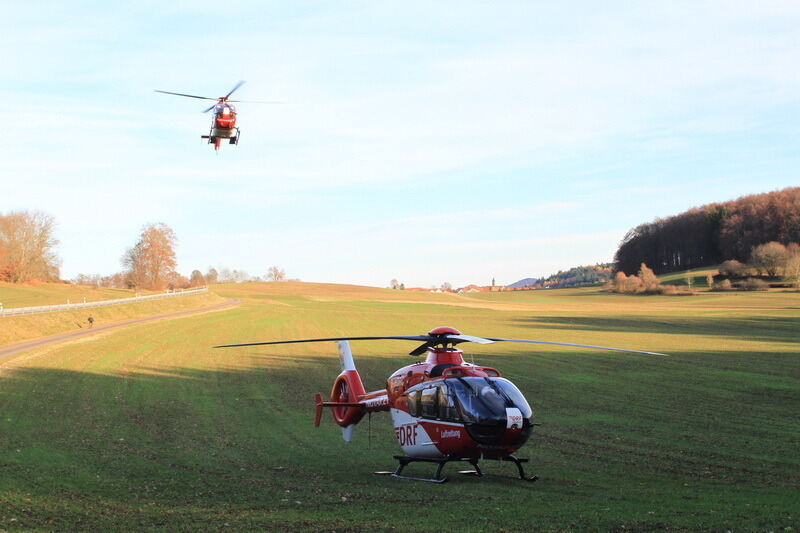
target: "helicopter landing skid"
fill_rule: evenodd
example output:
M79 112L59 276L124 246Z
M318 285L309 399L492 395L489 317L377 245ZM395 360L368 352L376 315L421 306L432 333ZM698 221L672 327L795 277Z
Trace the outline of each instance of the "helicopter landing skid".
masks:
M512 455L508 455L501 458L500 460L505 461L513 462L517 465L519 475L519 479L532 482L537 481L539 476L535 475L528 477L525 474L522 464L527 462L530 460L526 458L518 458Z
M390 475L397 478L438 483L443 483L447 481L448 477L442 477L441 474L444 467L448 462L463 461L470 463L474 468L474 470L464 470L457 472L460 474L482 477L483 473L478 465L478 459L466 458L444 458L440 459L428 458L415 458L404 456L393 456L399 463L397 468L394 472L386 471L379 471L374 473L381 475ZM426 462L438 464L436 472L433 478L406 476L402 475L403 469L412 462ZM519 479L532 482L538 479L537 475L526 477L522 464L529 461L527 458L523 459L517 458L512 455L501 457L500 460L505 461L514 462L518 469L519 475Z
M476 459L464 458L444 458L440 459L428 458L415 458L404 456L393 456L399 463L397 468L394 472L389 474L393 477L437 483L443 483L447 481L448 477L442 477L441 474L444 467L448 462L459 461L465 461L470 463L475 469L476 474L480 476L482 475ZM402 475L403 469L412 462L426 462L438 464L434 477L430 478L407 476Z

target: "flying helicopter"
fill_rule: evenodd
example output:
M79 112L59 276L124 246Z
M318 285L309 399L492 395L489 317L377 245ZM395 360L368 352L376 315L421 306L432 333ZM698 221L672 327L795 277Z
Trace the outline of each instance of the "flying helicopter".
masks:
M240 80L226 95L216 98L199 96L173 92L159 90L155 90L155 92L192 98L216 101L217 103L212 105L203 111L203 114L213 110L213 115L212 124L208 135L202 135L201 139L207 139L209 144L213 144L217 152L223 140L227 140L229 144L233 144L238 145L240 134L240 129L236 126L237 114L235 107L230 103L235 102L262 103L278 103L276 102L252 101L230 100L230 96L246 82Z
M466 341L484 344L499 342L512 342L576 347L663 356L662 353L558 342L469 336L452 327L437 327L424 335L321 338L222 345L217 348L332 341L338 342L341 372L334 381L329 401L325 401L320 393L316 394L315 426L320 426L324 407L331 408L334 420L342 429L343 439L348 442L352 440L355 427L367 413L390 411L398 444L406 455L395 455L398 465L395 471L375 472L401 478L441 483L448 480L440 474L447 463L457 461L467 462L475 469L458 472L483 476L478 460L487 459L514 462L521 480L536 481L538 476L526 476L523 465L529 460L513 455L530 437L536 423L529 403L517 387L496 369L465 362L462 351L455 346ZM356 369L349 342L355 340L381 340L385 339L423 342L409 354L416 357L426 353L426 360L399 369L388 378L385 389L366 392L360 375ZM412 462L434 463L438 466L433 478L403 476L403 469Z

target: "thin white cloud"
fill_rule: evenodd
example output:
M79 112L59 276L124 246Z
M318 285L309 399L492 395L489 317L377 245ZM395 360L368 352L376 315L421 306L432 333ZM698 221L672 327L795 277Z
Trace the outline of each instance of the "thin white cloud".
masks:
M220 25L213 2L169 4L147 1L134 4L54 3L17 5L0 24L0 47L6 76L0 84L0 121L17 125L0 146L0 172L16 178L0 197L0 209L47 209L61 224L64 272L117 269L117 258L145 222L165 221L180 230L180 256L188 268L223 262L256 273L262 264L292 264L301 277L379 282L385 269L420 284L437 281L449 267L453 284L494 273L499 278L544 274L541 269L611 258L621 229L711 198L723 200L756 182L771 190L789 182L799 163L778 152L790 153L800 104L800 52L795 29L800 21L797 2L678 2L629 5L431 2L318 4L240 2L226 8L237 25ZM196 101L152 93L154 88L203 95L221 94L241 78L249 81L238 93L244 99L282 100L283 106L240 105L241 143L216 155L200 139L210 121ZM448 265L416 254L434 254L446 244L460 255ZM590 238L575 241L580 225L591 231ZM93 235L104 250L91 252Z

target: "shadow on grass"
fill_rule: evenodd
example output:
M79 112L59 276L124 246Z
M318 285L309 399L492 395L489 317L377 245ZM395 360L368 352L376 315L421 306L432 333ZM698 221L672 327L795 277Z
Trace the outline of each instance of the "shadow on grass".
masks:
M109 375L75 371L17 367L0 377L0 528L115 530L159 526L172 530L206 530L226 527L226 523L235 523L243 530L295 530L304 509L323 510L318 521L312 520L305 529L346 530L346 523L325 509L340 505L360 489L360 476L371 477L371 470L392 466L391 455L397 452L389 419L371 419L372 434L368 436L365 422L356 433L356 443L343 443L340 431L326 412L321 428L314 428L314 393L321 391L326 395L338 371L335 359L291 356L289 365L242 368L233 365L212 370L168 367L135 367ZM273 354L253 353L252 357L273 359Z
M608 490L633 503L649 497L676 513L686 502L670 502L670 488L691 481L693 495L702 479L709 478L708 498L716 498L720 482L730 488L746 486L751 502L765 502L800 477L797 467L777 459L762 457L754 468L751 455L768 448L774 456L792 448L795 435L780 424L796 406L754 393L767 386L742 373L708 375L708 384L696 369L651 358L617 367L616 375L607 359L553 351L538 352L536 357L513 355L479 356L483 364L492 360L527 392L546 423L522 454L537 459L534 471L545 475L537 485L512 483L513 470L490 468L487 479L456 478L454 466L447 469L454 480L445 487L372 476L372 470L393 468L397 449L389 415L373 416L371 437L366 420L357 429L355 442L346 444L326 413L322 428L313 428L313 393L326 393L338 371L336 359L249 349L235 359L242 364L210 369L135 366L112 374L20 367L0 378L0 528L131 530L135 529L204 530L231 527L242 530L387 530L399 523L409 524L407 529L445 529L446 523L416 520L414 510L443 498L477 503L460 511L475 527L525 529L529 517L517 510L534 507L553 528L578 505L601 506ZM381 388L384 378L409 361L401 352L397 358L356 357L368 389ZM756 427L756 420L761 426L747 432L748 442L720 451L712 444L740 437L743 427ZM738 389L750 399L746 414L725 408ZM496 509L488 524L482 522L486 506ZM675 525L691 525L691 519L677 518ZM714 499L713 509L726 504ZM617 521L631 520L627 513Z

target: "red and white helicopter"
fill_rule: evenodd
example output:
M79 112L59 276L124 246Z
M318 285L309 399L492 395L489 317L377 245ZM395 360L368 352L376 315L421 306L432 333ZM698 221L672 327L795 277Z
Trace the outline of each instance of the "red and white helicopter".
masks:
M375 472L404 478L441 483L448 479L441 476L443 467L450 461L467 461L475 470L459 472L483 476L477 462L482 459L492 459L516 463L520 479L535 481L539 476L526 477L522 464L528 461L512 455L529 439L535 425L532 409L522 393L496 369L464 362L462 351L454 347L459 343L470 342L485 344L501 341L578 347L655 355L667 355L652 352L546 341L478 337L462 334L453 327L437 327L424 335L406 336L337 337L222 345L217 348L329 341L337 341L342 371L334 382L329 401L324 401L321 393L316 395L315 426L319 426L324 407L330 407L335 421L342 429L344 440L350 442L356 425L368 412L391 411L396 438L406 456L395 456L399 463L395 472ZM423 343L409 353L415 356L427 353L426 360L401 368L389 377L385 389L367 392L355 365L349 345L350 340L379 340L384 339L409 340ZM403 477L402 470L411 462L430 462L438 465L434 478Z
M240 136L240 131L236 124L237 118L237 113L235 108L230 102L267 103L279 103L277 102L252 101L230 100L230 96L246 82L240 80L226 95L218 98L207 97L157 90L155 92L192 98L216 101L217 103L202 111L206 113L213 110L213 119L209 134L201 136L202 139L208 139L208 143L214 145L216 151L218 151L223 140L228 140L229 144L238 144Z

